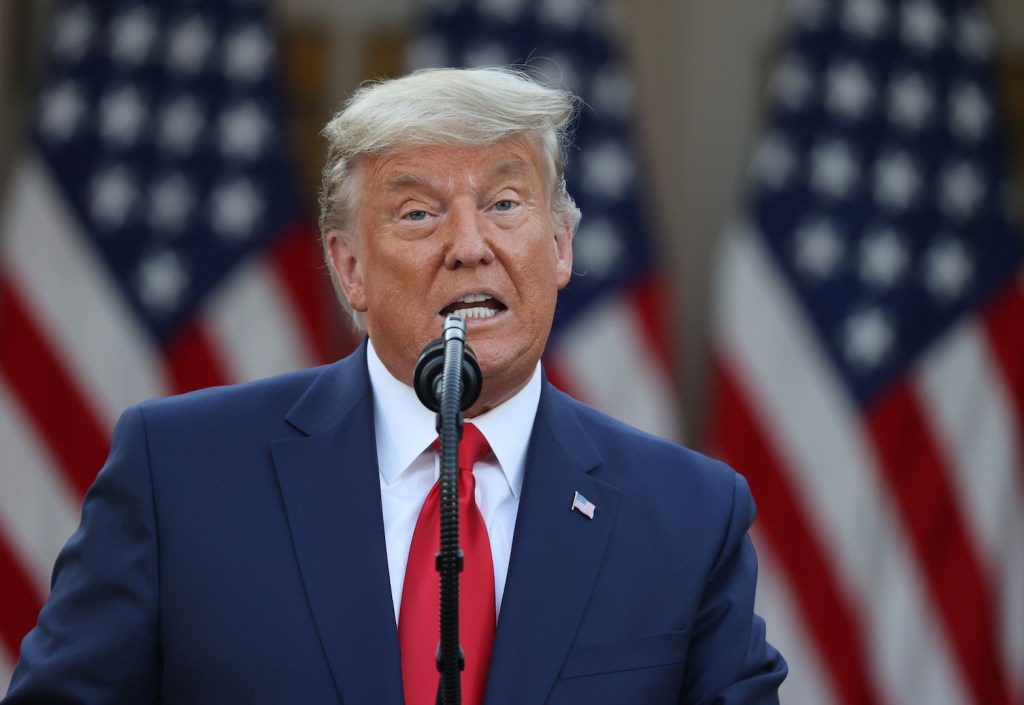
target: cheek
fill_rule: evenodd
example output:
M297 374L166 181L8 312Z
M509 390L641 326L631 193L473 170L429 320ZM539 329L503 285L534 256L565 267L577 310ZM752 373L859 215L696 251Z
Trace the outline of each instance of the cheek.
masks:
M386 317L389 327L409 331L422 329L428 319L432 322L434 312L425 308L431 300L432 272L426 264L426 257L408 256L408 252L403 257L379 256L367 270L366 285L369 309L382 313L379 317L382 323Z
M528 281L535 295L545 296L550 293L552 294L566 284L567 278L563 271L562 262L558 257L556 251L549 243L546 237L543 245L537 244L523 260L520 265L524 274L524 281ZM568 273L568 267L564 271Z

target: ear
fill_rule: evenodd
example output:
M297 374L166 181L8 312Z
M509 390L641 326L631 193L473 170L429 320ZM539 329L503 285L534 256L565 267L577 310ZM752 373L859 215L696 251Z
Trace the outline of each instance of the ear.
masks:
M565 287L571 278L572 268L572 242L573 232L571 224L566 218L559 228L555 230L556 269L557 281L559 290Z
M332 270L335 278L342 292L352 309L361 313L367 310L366 300L358 239L352 232L335 229L328 232L326 236L327 247Z

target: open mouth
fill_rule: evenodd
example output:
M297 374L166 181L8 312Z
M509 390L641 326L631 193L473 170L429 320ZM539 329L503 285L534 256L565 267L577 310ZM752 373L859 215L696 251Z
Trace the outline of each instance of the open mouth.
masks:
M496 299L486 294L469 294L461 297L441 310L440 314L444 316L451 314L455 314L467 320L476 320L490 318L505 310L506 306Z

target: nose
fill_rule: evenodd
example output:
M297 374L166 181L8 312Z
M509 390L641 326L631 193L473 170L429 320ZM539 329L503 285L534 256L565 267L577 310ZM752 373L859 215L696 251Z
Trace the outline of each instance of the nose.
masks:
M458 203L451 207L443 225L447 231L447 249L445 257L445 266L450 269L462 267L471 267L489 263L494 257L484 229L486 225L484 217L472 203Z

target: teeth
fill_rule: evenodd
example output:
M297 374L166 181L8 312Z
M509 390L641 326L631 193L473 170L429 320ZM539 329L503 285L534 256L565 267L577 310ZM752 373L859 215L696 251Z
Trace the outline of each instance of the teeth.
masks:
M497 314L497 311L486 307L471 307L473 308L464 309L458 312L464 319L482 319L491 317Z
M471 293L458 298L449 306L442 310L442 314L446 311L454 312L465 319L486 319L494 316L504 309L493 297L480 293ZM491 305L480 306L472 304L479 304L487 302ZM470 304L464 308L459 308L459 304Z
M460 303L479 303L487 300L492 298L488 296L483 294L469 294L464 296L457 300Z

